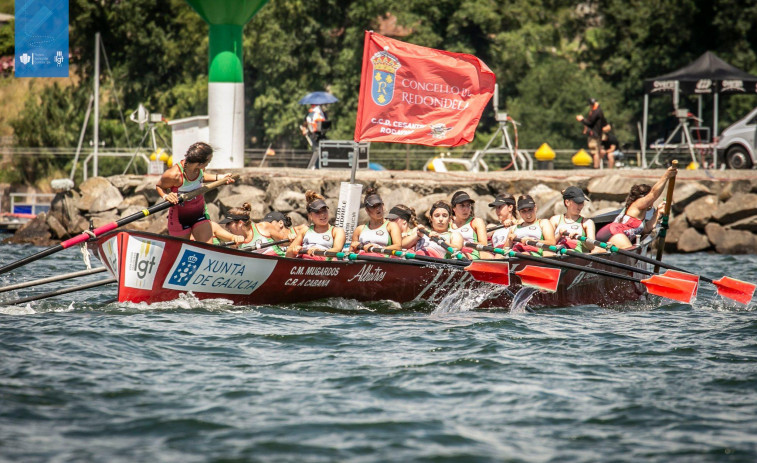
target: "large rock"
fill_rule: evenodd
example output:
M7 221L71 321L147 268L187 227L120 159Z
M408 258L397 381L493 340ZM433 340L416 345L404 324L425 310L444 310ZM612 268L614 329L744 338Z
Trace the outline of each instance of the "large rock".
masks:
M674 189L673 196L672 210L677 213L681 213L685 208L688 205L697 199L703 196L712 195L712 191L710 189L698 182L689 181L687 182L677 182ZM666 191L663 191L661 198L666 198ZM668 187L666 184L666 190Z
M260 220L268 211L268 206L266 200L266 193L255 187L247 185L238 185L234 184L220 190L216 199L217 204L220 206L223 213L232 208L242 207L244 203L248 203L252 206L252 211L251 215L254 216L253 220Z
M531 196L537 205L537 218L539 219L550 218L554 213L555 205L562 202L562 196L561 192L553 189L543 184L538 184L529 190L527 194Z
M708 249L711 245L707 237L693 228L687 228L680 236L677 241L677 247L678 251L688 253L702 251Z
M139 185L134 188L134 195L140 195L144 196L147 200L149 204L153 204L161 199L156 189L156 184L159 178L153 177L145 177Z
M726 228L731 229L741 230L745 230L753 232L757 232L757 216L752 216L729 224Z
M138 187L144 184L146 179L145 176L139 175L117 175L115 176L107 177L108 181L119 190L124 197L128 197L133 195ZM151 180L153 187L158 180L158 177L152 177Z
M285 213L296 210L304 209L306 205L305 193L297 191L283 191L273 202L272 209L278 211Z
M630 178L626 175L610 175L594 178L588 184L588 191L592 200L624 201L633 185L648 182L638 179Z
M438 194L433 194L422 197L407 206L414 208L418 217L419 222L424 224L428 224L428 220L426 215L432 205L436 202L442 200L447 200L448 195L444 193L436 193Z
M719 192L718 197L721 202L725 202L729 200L734 194L743 193L748 193L752 192L753 182L750 180L733 180L726 183Z
M687 205L684 210L684 213L688 221L691 226L702 230L712 219L713 214L717 208L718 204L718 198L714 195L707 195L696 200Z
M118 189L111 184L107 179L100 177L93 177L82 183L80 187L81 197L76 205L80 210L95 213L105 211L116 207L124 200Z
M419 199L421 195L412 189L406 186L402 186L390 188L384 187L383 186L378 189L378 192L385 203L386 211L398 204L402 204L407 205Z
M705 228L705 232L710 242L714 245L717 252L721 254L732 254L757 253L757 236L748 231L728 229L716 223L710 223Z
M121 211L131 208L135 206L144 209L149 207L149 203L146 197L140 194L141 195L132 195L125 198L117 207L118 210Z
M286 192L292 191L296 191L303 194L308 190L312 190L320 194L323 187L323 181L319 178L307 178L309 179L286 177L278 177L271 179L266 192L265 200L269 204L273 204L275 200Z
M757 194L747 193L749 194L736 194L728 201L719 206L713 215L714 219L721 224L729 224L757 214Z
M53 215L47 215L47 219L46 222L51 232L53 237L59 240L63 239L68 237L68 233L66 229L57 218Z
M22 244L31 244L37 246L50 246L56 243L52 239L50 229L47 223L47 213L41 213L18 229L14 235L4 240L3 243Z
M677 249L678 241L683 233L690 228L685 212L684 214L675 216L671 219L669 224L669 228L667 232L665 244L665 250L673 252Z

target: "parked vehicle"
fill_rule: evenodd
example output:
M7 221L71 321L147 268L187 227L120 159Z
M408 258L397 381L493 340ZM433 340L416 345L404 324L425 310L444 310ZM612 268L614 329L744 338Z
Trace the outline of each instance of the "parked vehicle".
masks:
M757 108L754 108L747 116L734 123L723 131L719 138L716 148L718 151L719 155L730 168L737 169L749 169L757 165L757 153L756 149L757 143Z

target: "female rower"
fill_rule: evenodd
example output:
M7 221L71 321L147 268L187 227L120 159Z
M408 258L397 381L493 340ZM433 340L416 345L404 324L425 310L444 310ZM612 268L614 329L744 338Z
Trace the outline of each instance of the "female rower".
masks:
M464 242L473 242L478 244L487 245L488 243L487 239L486 224L481 218L474 217L473 210L473 205L475 201L464 191L458 191L453 194L451 201L453 209L453 219L451 222L451 229L459 232L462 236ZM492 256L486 255L482 256L478 250L471 250L468 257L474 259L478 259L482 257L487 258Z
M344 229L340 227L335 227L329 224L329 218L328 207L323 196L308 189L306 195L308 218L311 224L304 232L299 232L291 245L287 248L286 257L296 257L302 251L312 258L317 259L322 259L322 256L314 256L313 252L317 250L322 250L334 252L342 252L346 240Z
M517 252L529 252L534 255L552 256L554 253L520 242L516 242L514 239L538 241L548 245L556 245L554 228L548 219L537 219L537 209L534 199L529 195L520 195L517 201L517 209L522 221L520 224L516 225L510 229L508 244L510 244L511 249Z
M508 236L510 232L510 228L514 226L518 223L517 211L515 210L516 202L514 196L508 193L503 193L496 196L494 201L489 203L489 207L493 207L500 223L505 228L500 228L491 232L490 240L494 248L504 248L508 240Z
M392 250L400 250L402 243L401 231L397 224L388 220L384 216L384 203L374 188L367 188L364 200L364 206L369 218L368 223L357 226L353 234L352 241L350 247L350 252L356 252L359 250L369 251L372 247L377 246Z
M661 212L665 206L664 201L659 204L650 220L645 221L646 212L654 208L654 203L663 192L666 182L677 173L677 169L671 166L666 171L660 179L651 187L647 184L637 184L632 187L627 197L625 206L614 222L605 226L597 232L597 239L614 245L624 250L633 246L631 239L637 235L641 235L651 232Z
M269 212L260 223L253 223L250 216L251 205L245 202L241 208L234 208L230 209L225 218L218 223L224 225L228 230L236 235L240 235L244 237L243 242L239 244L238 249L248 249L253 252L258 252L269 255L275 255L284 256L284 252L276 246L268 246L262 249L257 247L263 244L282 240L288 238L288 231L284 225L284 215L279 212Z
M393 207L385 217L396 224L399 228L401 232L402 245L402 249L408 249L412 247L412 245L408 244L417 233L418 224L415 209L402 204L398 204Z
M591 219L587 219L580 215L586 201L590 201L586 197L581 189L575 186L571 186L562 191L563 201L566 208L567 212L563 214L553 216L550 221L555 230L555 236L557 244L581 252L591 251L594 246L586 242L578 240L578 238L584 236L592 240L595 240L595 224Z
M441 238L453 248L458 251L462 249L463 245L463 237L458 231L449 229L452 213L452 208L450 204L445 201L439 201L434 203L429 211L428 216L431 226L431 230L426 232L430 235L430 237L423 233L426 228L419 226L416 234L407 244L415 247L416 254L442 258L453 258L452 254L446 249L429 238Z
M191 145L188 149L184 159L164 172L156 186L157 193L165 200L174 204L168 211L168 229L169 235L183 238L193 238L197 241L211 243L213 236L212 226L205 205L204 195L200 195L179 204L179 194L187 193L201 188L204 181L215 181L224 177L217 174L205 174L204 170L213 158L213 148L206 143L198 142ZM233 183L234 179L227 173L227 183Z

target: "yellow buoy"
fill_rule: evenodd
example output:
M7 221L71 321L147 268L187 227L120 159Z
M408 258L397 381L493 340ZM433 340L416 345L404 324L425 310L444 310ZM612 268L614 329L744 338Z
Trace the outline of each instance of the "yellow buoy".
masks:
M547 143L543 143L536 151L533 156L539 161L551 161L555 159L555 153L552 149Z
M686 170L696 170L699 168L699 164L696 162L692 161L686 168Z
M172 167L173 163L172 157L170 156L169 156L166 162L166 163L169 168Z
M593 159L584 149L580 149L571 159L573 165L581 167L587 167L593 165Z

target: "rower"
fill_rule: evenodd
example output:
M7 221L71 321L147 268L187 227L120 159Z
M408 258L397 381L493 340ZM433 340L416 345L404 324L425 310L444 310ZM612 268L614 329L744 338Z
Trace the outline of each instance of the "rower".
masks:
M156 185L156 189L161 198L173 204L168 213L168 229L169 235L187 239L191 237L197 241L211 243L213 236L212 226L203 195L199 195L192 199L179 203L179 195L199 189L204 181L212 182L225 177L219 174L205 174L204 170L212 160L214 150L207 143L197 142L190 146L185 155L185 159L165 171ZM227 184L235 182L230 174L226 174Z
M302 250L310 259L325 260L323 256L314 256L313 252L317 250L324 250L334 252L342 252L345 242L345 233L343 228L330 225L328 207L323 196L311 190L307 190L306 197L308 218L311 224L304 232L298 232L297 236L287 250L286 257L296 257Z
M529 195L520 195L517 201L517 210L523 222L510 229L508 243L513 251L520 252L529 252L533 255L538 256L551 256L555 254L551 252L543 250L534 246L527 245L521 242L516 242L512 239L517 238L523 240L535 240L550 245L556 245L554 233L554 228L548 219L537 219L537 207L533 198Z
M431 225L430 236L436 238L441 238L453 248L456 250L461 250L464 242L461 234L455 230L450 230L449 226L452 214L452 208L450 204L445 201L438 201L432 205L428 213L428 218ZM419 226L416 235L407 243L415 248L415 253L420 255L444 258L453 258L452 254L427 236L422 231L426 231L425 227Z
M633 247L632 239L639 235L643 235L651 232L665 207L665 201L661 202L656 209L653 205L663 191L667 181L676 175L677 168L670 166L660 179L651 187L647 184L641 184L633 185L626 199L625 207L613 222L601 228L597 233L597 239L616 246L621 249L627 249ZM654 213L649 220L645 220L647 211L654 209Z
M475 201L464 191L458 191L453 194L451 201L453 218L450 224L450 228L459 232L462 236L464 242L473 242L483 245L488 245L486 229L486 223L480 218L476 218L473 213L473 205ZM474 259L493 257L486 253L483 257L478 250L465 250L468 257Z
M284 256L284 251L276 246L268 247L262 249L258 249L259 245L288 238L287 230L284 225L284 214L274 211L267 214L260 223L253 223L250 216L252 207L250 203L244 203L241 208L231 208L226 215L224 219L219 222L220 225L224 225L230 232L244 237L243 242L238 244L238 249L248 249L254 252L258 252L269 255L275 255Z
M367 188L364 200L364 206L369 218L368 223L359 225L354 231L350 248L350 252L356 252L360 250L369 252L372 247L376 246L391 250L400 250L402 243L401 231L397 224L384 218L384 205L383 201L374 188Z
M497 194L494 201L489 203L489 207L495 208L495 212L497 216L499 223L505 227L492 231L490 237L491 245L496 248L504 248L511 230L518 222L517 211L515 210L516 202L514 196L508 193Z
M551 217L550 221L555 230L555 236L558 245L561 245L579 252L586 252L591 250L595 247L587 242L578 240L579 237L585 236L591 240L595 240L595 224L591 219L587 219L580 215L586 201L590 201L584 194L582 190L576 186L571 186L562 191L563 201L567 211L566 213Z
M402 244L402 249L408 249L412 247L412 245L408 244L417 233L418 222L417 221L417 216L414 208L401 204L393 206L385 218L397 224L401 232Z
M222 225L216 222L211 221L212 232L213 232L212 244L220 246L223 243L230 242L236 245L244 242L245 237L241 235L236 235L232 233L228 230Z

